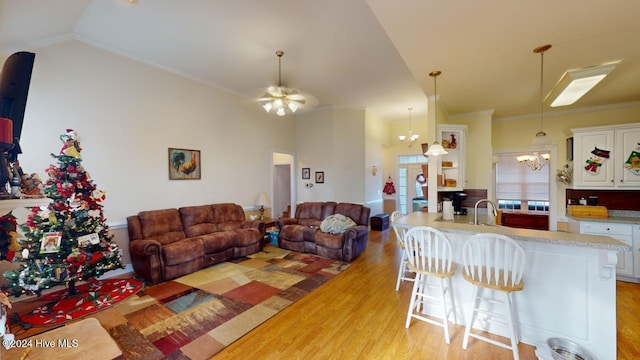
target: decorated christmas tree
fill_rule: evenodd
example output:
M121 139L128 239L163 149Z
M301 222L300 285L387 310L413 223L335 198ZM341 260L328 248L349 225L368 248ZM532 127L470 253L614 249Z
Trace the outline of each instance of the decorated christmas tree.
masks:
M64 144L58 155L51 154L58 162L57 166L51 165L46 171L49 177L44 188L44 195L52 200L47 207L38 207L32 208L25 224L20 225L25 237L21 242L22 250L15 259L23 263L20 268L4 273L4 277L9 281L7 291L13 295L30 294L39 294L42 290L58 285L67 284L71 294L75 294L75 282L97 277L108 271L123 267L117 243L112 242L113 235L108 234L108 228L103 212L103 203L106 194L97 188L81 164L81 153L80 140L74 130L67 129L66 134L61 135L60 139Z

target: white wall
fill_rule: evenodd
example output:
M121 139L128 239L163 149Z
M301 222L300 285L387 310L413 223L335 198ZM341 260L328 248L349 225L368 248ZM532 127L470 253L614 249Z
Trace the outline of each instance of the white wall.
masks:
M365 204L371 208L371 215L379 214L383 213L382 191L384 184L384 170L382 151L382 145L387 135L388 126L381 119L368 110L365 114L365 166L364 170L365 186ZM375 175L371 172L374 165L378 172Z
M145 210L219 202L233 202L251 208L258 192L270 193L272 148L295 152L293 118L267 115L254 101L96 48L78 41L69 41L35 50L36 56L21 142L23 153L19 159L25 172L37 172L45 181L44 169L57 162L48 154L58 152L62 145L58 136L70 127L81 135L83 165L98 187L107 192L105 215L110 223L123 223L126 216ZM168 181L168 147L201 150L202 180Z
M379 118L363 109L328 107L296 116L295 123L296 129L297 169L311 168L311 180L303 180L297 176L297 202L326 201L349 202L363 204L371 208L372 215L382 212L381 190L382 186L381 176L383 171L381 146L388 126ZM314 178L317 171L325 171L325 184L316 184ZM381 168L377 176L372 175L371 168L374 164ZM314 184L308 188L306 184Z

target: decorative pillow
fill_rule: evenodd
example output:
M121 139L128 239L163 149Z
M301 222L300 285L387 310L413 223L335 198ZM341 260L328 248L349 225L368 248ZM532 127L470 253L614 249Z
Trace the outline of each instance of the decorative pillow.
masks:
M320 226L322 232L335 234L342 233L351 227L355 226L356 224L352 219L341 214L335 214L329 216L323 220Z

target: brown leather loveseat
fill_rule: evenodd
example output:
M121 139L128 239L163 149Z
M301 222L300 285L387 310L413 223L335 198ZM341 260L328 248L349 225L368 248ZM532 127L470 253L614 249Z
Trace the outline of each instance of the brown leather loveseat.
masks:
M263 245L264 223L259 220L248 221L241 206L230 203L184 207L177 209L168 209L143 211L127 218L130 255L135 272L153 284L182 276L219 262L248 255L261 251Z
M370 208L358 204L329 202L306 202L296 206L295 218L281 218L276 222L279 229L278 241L279 247L298 252L310 253L333 259L350 262L356 258L363 252L367 245ZM333 233L323 232L320 228L323 220L333 214L341 214L354 221L355 225L340 233Z

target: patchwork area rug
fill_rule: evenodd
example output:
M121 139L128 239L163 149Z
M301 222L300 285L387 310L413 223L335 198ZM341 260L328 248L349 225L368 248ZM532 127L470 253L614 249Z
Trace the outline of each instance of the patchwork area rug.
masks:
M222 263L183 277L157 285L145 288L129 299L102 313L99 319L123 350L125 359L208 359L215 354L251 330L349 267L349 264L308 254L301 254L267 246L263 252L229 262Z

